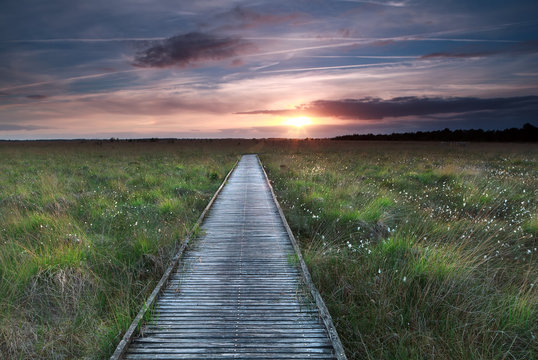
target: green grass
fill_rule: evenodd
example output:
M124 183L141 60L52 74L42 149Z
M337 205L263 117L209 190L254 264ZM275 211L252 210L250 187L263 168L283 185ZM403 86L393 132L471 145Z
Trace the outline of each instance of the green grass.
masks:
M256 140L117 142L70 142L0 143L0 353L2 358L108 358L216 188L241 153L259 152L289 223L298 238L315 283L326 302L350 359L530 359L538 357L538 277L537 248L538 146L522 145Z
M203 142L179 143L60 143L0 144L0 253L0 358L40 358L55 359L78 358L105 358L109 356L165 269L204 207L238 157L237 152L219 151Z
M534 145L513 145L502 147L480 144L376 143L366 142L320 143L303 141L292 150L285 148L279 152L266 151L262 157L291 227L299 240L315 282L329 308L350 359L529 359L538 357L538 277L537 244L538 148Z

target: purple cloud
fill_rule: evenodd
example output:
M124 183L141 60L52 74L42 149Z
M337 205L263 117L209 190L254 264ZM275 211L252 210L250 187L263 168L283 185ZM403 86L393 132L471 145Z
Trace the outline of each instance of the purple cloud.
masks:
M303 105L293 110L286 109L280 110L259 110L237 113L241 114L254 114L285 115L303 113L318 116L348 119L373 120L379 120L389 117L421 116L448 113L465 113L481 111L504 110L509 109L530 111L538 115L538 96L529 96L502 98L486 98L458 97L444 98L436 97L430 98L409 96L411 97L401 97L385 100L377 98L348 99L340 100L319 100Z
M46 98L49 96L38 94L33 94L25 96L29 99L36 100L41 100Z
M224 37L216 35L197 32L193 32L185 34L179 35L161 41L136 55L133 65L139 67L153 67L162 68L176 66L183 67L200 62L211 60L220 60L233 57L247 52L253 50L253 44L243 39L232 37Z

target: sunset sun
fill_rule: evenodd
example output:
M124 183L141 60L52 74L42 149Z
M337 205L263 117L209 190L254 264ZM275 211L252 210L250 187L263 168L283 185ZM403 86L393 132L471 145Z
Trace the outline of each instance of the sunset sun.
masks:
M305 116L301 116L299 117L295 117L289 118L286 120L286 124L290 126L294 126L298 128L300 128L304 126L312 124L312 121L310 117Z

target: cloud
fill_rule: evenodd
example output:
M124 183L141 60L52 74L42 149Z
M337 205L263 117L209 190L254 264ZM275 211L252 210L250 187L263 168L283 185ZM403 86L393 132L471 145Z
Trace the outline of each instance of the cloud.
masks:
M131 73L135 72L142 71L141 69L130 69L120 71L99 73L69 77L29 83L5 87L0 89L2 93L7 90L21 89L23 88L36 87L46 85L65 84L69 84L74 82L83 80L96 79L110 76L116 74Z
M397 41L394 39L387 39L385 40L380 40L372 42L371 46L378 46L380 47L394 44Z
M25 96L29 99L36 100L40 100L45 99L49 96L38 94L33 94Z
M427 54L420 57L420 59L444 58L471 58L487 56L492 55L499 54L499 52L491 51L489 52L471 52L467 53L461 52L460 53L454 52L439 52Z
M295 23L307 21L306 15L297 13L285 14L276 14L262 13L246 8L237 5L236 7L228 11L218 14L213 18L212 25L216 23L223 23L225 24L216 28L220 30L227 30L246 29L258 27L260 26L271 25L290 22Z
M528 41L508 46L495 49L487 50L482 50L482 51L474 49L473 51L445 52L437 52L424 55L420 57L421 59L442 58L468 58L490 56L494 55L511 54L527 54L534 53L538 52L538 41Z
M408 1L377 1L369 0L371 1L363 0L342 0L340 1L351 2L362 3L375 5L393 7L404 7L408 5Z
M423 116L447 113L465 113L481 111L494 111L510 109L531 112L538 116L538 96L527 96L503 98L490 98L456 97L447 98L435 97L410 97L401 97L385 100L377 98L348 99L340 100L319 100L304 104L292 110L288 109L276 110L259 110L237 113L241 114L254 114L285 115L302 113L316 116L346 119L379 120L389 117Z
M53 101L37 104L28 102L20 106L27 106L34 110L38 110L42 113L42 117L50 119L69 117L77 117L77 114L97 115L101 116L105 114L123 116L154 116L179 115L183 116L194 113L218 115L230 114L236 105L223 96L216 96L205 92L203 97L184 93L179 96L173 91L169 92L164 92L154 89L148 90L113 91L102 94L57 96ZM60 108L57 103L63 104Z
M241 112L237 112L234 114L243 115L257 115L262 114L279 116L277 115L286 115L295 114L304 110L305 109L298 108L296 109L289 109L267 110L258 110Z
M5 124L0 124L0 131L20 131L18 130L30 131L35 130L50 129L50 127L39 126L29 125L6 124Z
M237 58L233 60L230 65L233 67L239 67L244 65L246 63L241 59Z
M224 37L212 34L197 32L191 32L166 39L138 53L135 58L133 65L139 67L151 67L162 68L176 66L183 67L200 62L211 60L220 60L237 56L248 52L254 49L254 45L250 42L246 40L234 37Z

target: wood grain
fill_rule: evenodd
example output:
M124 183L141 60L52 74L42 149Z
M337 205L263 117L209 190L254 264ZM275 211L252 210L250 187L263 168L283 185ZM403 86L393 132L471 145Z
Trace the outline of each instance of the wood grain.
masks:
M335 352L334 340L327 328L327 324L316 300L317 292L313 293L305 282L303 270L292 261L298 249L290 238L287 225L256 155L244 155L207 213L201 225L202 235L190 245L178 267L172 272L154 304L154 318L142 327L137 337L133 337L124 352L123 358L131 359L346 359Z

